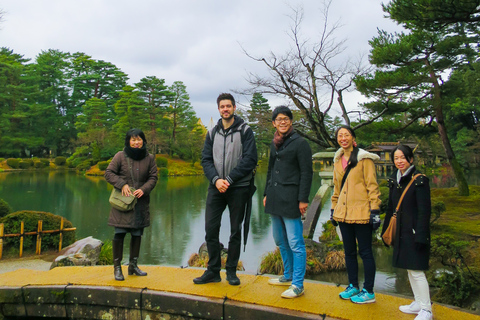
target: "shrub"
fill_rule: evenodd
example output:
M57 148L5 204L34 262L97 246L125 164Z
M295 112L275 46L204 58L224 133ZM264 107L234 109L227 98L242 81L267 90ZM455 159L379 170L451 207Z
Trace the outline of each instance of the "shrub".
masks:
M20 233L21 221L24 221L24 232L28 232L37 231L38 221L42 219L43 223L42 230L58 230L60 227L61 216L55 215L51 213L38 211L29 211L28 210L11 213L0 219L0 223L4 223L4 230L5 234L16 234ZM59 233L47 233L42 235L42 242L41 247L42 251L50 249L58 249L59 243ZM35 251L36 241L37 235L30 235L28 236L24 236L24 251ZM15 251L19 249L20 237L7 237L4 241L4 245L11 250ZM63 233L63 238L62 247L65 247L75 242L75 231L71 231ZM64 228L69 228L73 227L72 223L64 218Z
M8 166L12 168L17 169L20 167L20 159L12 158L8 158L6 163L7 163Z
M160 168L159 171L158 175L161 177L168 177L168 174L169 172L167 168Z
M101 251L99 257L98 265L113 265L113 253L112 242L108 240L109 241L105 241L101 249Z
M34 163L33 164L33 160L29 159L25 159L25 160L20 161L19 165L21 169L28 169L32 167Z
M480 272L470 269L464 259L465 249L471 244L466 241L455 241L453 236L444 234L439 236L433 236L431 244L431 258L437 261L445 267L443 269L428 271L429 282L431 286L439 288L433 297L436 301L461 307L467 306L468 299L474 297L480 293Z
M86 160L82 161L80 164L79 163L76 167L77 170L84 171L89 169L92 165L92 161L90 160Z
M432 211L431 224L433 225L440 217L442 213L446 211L446 207L444 202L442 201L437 201L432 203Z
M48 165L44 162L40 161L35 161L34 163L34 167L37 168L44 168Z
M12 212L12 208L10 206L5 200L1 199L0 200L0 218L1 218L11 213Z
M0 162L6 161L5 160L5 158L1 158L0 156Z
M168 162L167 158L161 157L157 157L156 160L157 167L162 168L167 168L168 166Z
M58 166L62 166L66 164L66 158L62 156L59 156L54 159L54 163Z
M40 159L40 163L41 162L43 163L45 167L49 167L50 165L50 160L48 159Z
M109 166L107 165L111 162L109 161L101 161L97 163L99 170L105 171L104 170Z

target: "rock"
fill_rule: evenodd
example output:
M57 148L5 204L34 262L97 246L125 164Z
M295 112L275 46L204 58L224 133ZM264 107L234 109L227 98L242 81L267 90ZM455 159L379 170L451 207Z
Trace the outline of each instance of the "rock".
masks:
M63 249L55 259L49 269L59 266L83 266L96 265L99 260L100 253L103 245L103 242L90 236L90 237L85 238L77 241L71 245Z

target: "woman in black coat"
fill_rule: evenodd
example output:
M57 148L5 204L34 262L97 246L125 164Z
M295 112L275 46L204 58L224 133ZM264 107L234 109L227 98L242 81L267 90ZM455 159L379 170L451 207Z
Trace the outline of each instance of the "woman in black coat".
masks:
M397 227L394 241L393 260L393 266L398 268L407 269L409 280L416 300L409 305L399 307L401 312L413 314L418 314L415 320L428 320L432 319L430 296L428 283L424 271L428 269L430 252L430 228L431 202L429 182L428 178L418 172L413 164L413 153L410 147L399 144L392 152L392 159L397 169L388 180L389 191L389 199L382 235L383 235L397 206L401 196L410 181L416 177L402 200L397 217Z
M133 195L138 199L134 209L129 211L121 211L112 207L110 213L108 224L114 227L114 237L112 241L112 245L114 268L114 276L116 280L122 281L124 278L121 267L121 261L123 257L123 247L124 239L127 233L131 234L129 267L128 268L128 275L146 276L148 274L139 269L137 263L139 255L142 234L144 228L150 226L150 220L149 205L150 199L149 195L157 183L157 167L155 161L154 156L149 154L146 149L146 139L144 133L139 129L131 129L126 134L124 150L117 153L110 163L105 172L105 177L106 181L121 191L123 195L128 196ZM130 187L134 187L135 191L131 191Z
M303 227L301 218L307 210L313 172L312 167L312 155L310 147L306 140L293 131L292 122L293 114L287 106L279 106L273 111L272 120L273 126L277 129L271 146L266 185L264 195L265 212L271 215L273 236L276 244L280 250L284 268L284 273L280 278L270 279L269 284L291 286L280 295L284 298L294 298L304 294L303 286L306 267L306 250L303 235Z

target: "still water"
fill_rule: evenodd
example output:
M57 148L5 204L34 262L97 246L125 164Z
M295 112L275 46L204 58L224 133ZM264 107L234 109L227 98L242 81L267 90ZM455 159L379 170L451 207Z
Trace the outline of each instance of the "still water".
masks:
M107 225L110 207L108 201L111 188L103 178L78 175L74 172L28 172L0 173L0 197L7 201L14 210L30 210L45 211L60 215L71 221L77 229L76 234L77 239L92 236L103 241L111 239L113 235L113 228ZM151 195L151 226L145 229L140 258L140 264L186 266L190 255L196 252L204 241L204 211L208 182L202 175L197 177L180 177L159 179L158 183ZM275 249L269 217L263 210L263 192L267 173L259 172L256 177L257 192L254 196L250 232L246 249L241 255L241 259L247 272L256 273L263 255ZM405 272L391 267L391 250L378 246L375 250L377 273L375 286L376 290L407 294L411 294ZM346 272L335 272L309 277L312 279L348 285ZM220 241L227 246L229 234L228 214L223 215ZM321 224L329 219L330 202L327 203L322 211L314 239L317 240L321 232ZM314 174L311 199L321 184L318 174ZM127 239L125 257L128 257ZM364 271L360 270L360 278Z

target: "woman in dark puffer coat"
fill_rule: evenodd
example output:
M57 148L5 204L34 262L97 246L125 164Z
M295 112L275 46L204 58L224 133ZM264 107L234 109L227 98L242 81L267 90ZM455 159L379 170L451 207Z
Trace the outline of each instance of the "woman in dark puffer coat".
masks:
M108 224L115 228L115 234L112 242L114 266L114 273L115 279L120 281L124 279L121 267L121 263L123 256L123 247L124 239L127 233L131 233L130 252L130 256L128 270L129 275L145 276L148 274L138 268L137 263L139 255L142 234L144 228L150 226L150 220L149 205L150 199L149 195L157 183L157 168L154 156L149 154L146 149L146 139L144 133L139 129L131 129L126 134L124 150L117 153L110 163L105 172L105 177L106 181L121 191L123 195L133 195L138 198L134 209L130 211L121 211L114 208L111 209ZM135 189L132 194L130 187Z

